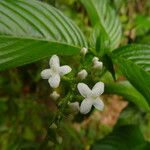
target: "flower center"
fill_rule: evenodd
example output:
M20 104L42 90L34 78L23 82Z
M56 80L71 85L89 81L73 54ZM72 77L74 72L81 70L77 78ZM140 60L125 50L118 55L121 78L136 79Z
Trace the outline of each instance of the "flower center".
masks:
M52 70L54 74L58 73L58 67L52 67Z

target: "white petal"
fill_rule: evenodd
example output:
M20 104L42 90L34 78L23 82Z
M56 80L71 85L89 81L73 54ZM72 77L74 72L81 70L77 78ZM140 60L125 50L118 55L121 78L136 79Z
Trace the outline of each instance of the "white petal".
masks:
M60 79L60 75L59 74L55 74L51 77L50 77L48 81L50 85L52 88L56 88L59 87Z
M68 66L66 65L59 67L59 72L60 76L62 76L69 73L69 71L70 73L72 69Z
M92 91L93 96L96 97L101 95L104 91L104 83L102 82L97 82L93 88Z
M41 77L44 79L49 79L50 78L52 73L51 74L51 69L46 69L41 72Z
M97 99L93 101L93 106L97 109L101 111L104 109L104 105L103 101L99 98L97 98Z
M53 55L50 59L49 64L51 68L58 68L60 66L59 57L57 55Z
M91 90L86 84L82 83L78 83L78 84L77 86L78 90L82 96L86 98L90 96L91 96L92 92Z
M90 112L92 105L92 101L88 99L84 99L81 104L80 108L80 112L83 114L88 114L86 113Z

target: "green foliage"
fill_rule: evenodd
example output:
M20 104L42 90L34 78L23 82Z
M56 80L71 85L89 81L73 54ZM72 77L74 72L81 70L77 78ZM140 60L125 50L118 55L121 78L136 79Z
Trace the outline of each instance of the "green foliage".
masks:
M59 53L65 55L69 55L78 54L82 46L87 46L85 39L83 35L76 25L69 19L63 15L60 11L53 7L49 5L33 0L29 1L19 0L14 1L10 0L2 0L0 3L0 19L1 17L0 26L0 70L8 69L9 68L18 66L33 62L53 54Z
M121 81L123 82L114 83L110 83L106 84L105 91L106 93L111 94L115 94L123 96L125 99L134 103L140 108L145 109L143 110L149 111L150 109L150 108L146 100L142 94L139 94L141 93L137 91L130 83L126 81Z
M28 149L39 149L50 150L48 149L63 150L89 149L96 150L150 150L150 144L145 141L150 138L150 134L149 130L150 126L149 112L150 108L150 55L149 34L150 28L148 2L137 0L132 1L118 0L40 0L0 0L0 71L13 68L15 69L5 71L0 73L0 149L5 150ZM98 81L103 81L105 84L105 96L103 96L105 107L104 112L97 112L92 110L88 115L82 115L69 108L68 102L73 102L77 101L81 104L82 98L77 90L77 83L82 82L87 83L90 88ZM50 89L47 82L41 81L40 75L41 68L45 69L47 60L36 64L30 64L35 61L48 57L53 54L57 54L61 56L61 65L68 65L72 68L72 72L61 79L61 85L56 89ZM121 113L120 106L116 105L123 98L116 96L106 95L113 94L121 96L129 103ZM85 68L89 75L82 80L77 76L78 72ZM97 64L103 62L103 68L94 69L92 60L95 55L97 58ZM60 94L59 100L54 100L48 95L54 91ZM79 52L83 47L88 48L88 53L84 56ZM132 44L128 45L126 43L139 42L147 45ZM85 34L84 35L74 22L78 24ZM65 16L64 14L71 17L72 20ZM122 25L119 18L119 17L122 19ZM119 45L126 45L118 48ZM29 66L22 66L29 63ZM91 39L87 37L91 34ZM110 101L114 103L109 104ZM86 8L87 14L85 13ZM112 121L109 125L110 120Z
M139 16L137 16L135 22L136 22L135 26L136 24L136 29L138 36L143 36L148 32L150 31L149 26L150 28L150 17L141 15Z
M141 133L139 128L137 126L133 125L125 125L127 126L122 126L115 129L114 130L113 132L108 135L103 139L99 140L100 141L95 142L91 149L92 150L97 150L101 149L106 150L138 150L148 150L147 144L149 143L145 142L144 138Z
M138 67L134 64L130 62L126 62L126 61L120 59L119 61L121 65L120 64L120 69L121 69L123 73L126 77L137 90L138 90L144 95L150 105L149 96L150 98L150 74L144 71L140 68Z
M126 60L128 60L132 62L137 65L143 69L148 72L150 71L150 45L144 45L136 44L132 44L130 45L124 46L117 49L113 52L113 56L116 61L117 61L117 59L121 57L122 58Z
M85 7L89 15L92 25L95 26L100 25L98 26L102 29L101 30L103 34L105 32L105 35L106 33L108 38L109 36L110 43L110 47L112 51L113 49L113 48L117 47L120 43L122 33L121 28L121 24L118 17L117 18L115 10L110 6L110 5L108 0L80 0ZM102 35L103 36L104 34Z
M127 46L126 46L114 51L114 60L119 66L121 70L124 75L131 83L134 87L144 95L150 105L149 96L150 98L150 76L149 72L150 60L150 46L140 45L129 45Z

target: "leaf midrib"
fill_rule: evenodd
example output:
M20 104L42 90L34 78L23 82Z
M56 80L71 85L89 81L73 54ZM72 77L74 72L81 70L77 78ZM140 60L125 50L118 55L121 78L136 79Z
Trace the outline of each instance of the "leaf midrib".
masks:
M61 44L69 46L76 48L81 48L79 49L83 48L76 45L73 45L69 43L69 44L65 42L56 41L50 40L43 38L38 38L23 36L16 36L12 35L14 36L0 35L0 38L5 38L16 39L29 40L41 41L54 43L59 44Z

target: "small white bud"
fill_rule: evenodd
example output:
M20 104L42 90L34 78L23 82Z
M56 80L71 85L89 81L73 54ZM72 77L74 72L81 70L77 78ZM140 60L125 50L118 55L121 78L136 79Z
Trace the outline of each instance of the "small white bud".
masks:
M79 102L71 102L73 103L69 102L68 103L68 104L72 111L79 111Z
M57 138L56 138L58 143L61 144L62 144L63 138L61 136L57 136Z
M52 91L54 92L50 94L50 97L55 100L57 100L60 96L60 94L55 91Z
M86 70L84 69L82 70L78 73L78 77L82 80L86 78L88 74Z
M96 69L102 69L103 65L103 63L99 61L95 61L93 65L93 68Z
M93 63L97 62L98 60L99 62L99 58L98 57L94 57L92 60Z
M80 52L83 56L84 55L88 52L88 49L84 47L83 47Z
M52 123L50 127L52 129L56 129L57 127L58 126L54 123Z

